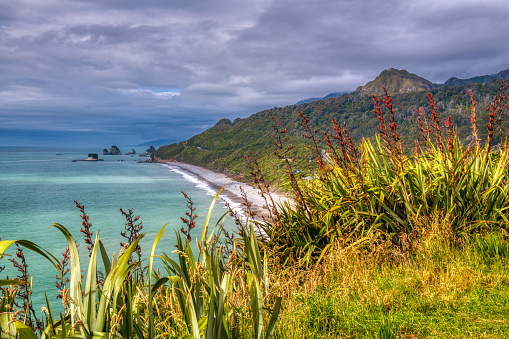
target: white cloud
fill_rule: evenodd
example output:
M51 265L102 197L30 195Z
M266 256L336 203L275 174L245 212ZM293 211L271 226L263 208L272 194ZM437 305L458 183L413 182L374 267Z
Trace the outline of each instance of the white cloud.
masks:
M176 91L161 90L141 89L121 89L120 92L125 94L127 95L131 95L145 97L152 97L158 99L170 99L176 96L181 96L180 92Z
M8 104L11 103L21 103L29 101L40 101L47 100L51 98L49 94L44 90L40 88L25 86L11 86L10 88L0 91L0 103Z

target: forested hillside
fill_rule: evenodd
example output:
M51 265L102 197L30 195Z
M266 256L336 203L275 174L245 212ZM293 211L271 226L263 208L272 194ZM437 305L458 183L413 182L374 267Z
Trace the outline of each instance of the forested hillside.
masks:
M353 93L304 104L273 108L259 112L245 119L237 119L232 122L227 119L222 119L212 128L183 142L161 147L157 151L156 156L161 159L184 162L233 175L245 176L249 173L243 158L251 152L255 155L264 171L269 174L284 164L272 154L274 150L273 127L274 123L281 123L280 128L286 128L289 145L293 143L294 147L290 154L295 168L304 176L308 174L309 163L313 161L313 156L306 146L309 140L303 137L300 112L304 114L320 131L319 136L323 131L333 133L331 118L335 119L339 124L345 123L350 137L357 145L363 138L373 138L377 133L377 116L373 112L374 102L370 93L377 95L382 105L383 89L388 84L404 84L407 89L393 95L396 124L404 142L405 152L409 153L413 148L415 140L421 141L416 112L421 106L428 115L428 92L432 95L437 104L439 117L442 122L450 115L461 141L467 144L470 140L471 101L468 90L471 91L476 101L477 119L481 138L486 138L485 126L489 117L486 108L500 89L502 80L496 79L489 83L469 83L459 86L443 86L435 85L430 89L430 82L407 72L393 69L386 71L365 86L369 91L360 87ZM394 88L389 88L390 92L397 93ZM416 84L426 84L418 88Z

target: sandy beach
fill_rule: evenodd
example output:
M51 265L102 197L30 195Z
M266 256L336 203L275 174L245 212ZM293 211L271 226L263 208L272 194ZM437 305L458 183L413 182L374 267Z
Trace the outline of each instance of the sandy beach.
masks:
M189 175L196 178L197 180L205 183L216 193L224 186L221 196L226 197L234 203L245 212L246 210L240 187L246 192L248 201L252 203L251 210L259 216L268 214L267 210L264 207L266 203L263 197L260 195L259 190L252 187L244 183L239 182L223 174L214 172L200 167L184 163L168 162L159 162L164 166L168 167L184 175ZM289 200L289 199L279 194L271 193L272 197L277 205Z

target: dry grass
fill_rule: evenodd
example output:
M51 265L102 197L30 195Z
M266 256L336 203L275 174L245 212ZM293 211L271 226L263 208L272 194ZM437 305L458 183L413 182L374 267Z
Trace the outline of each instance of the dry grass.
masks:
M286 268L273 263L271 272L272 286L285 300L275 337L284 338L503 338L509 331L509 310L506 305L509 300L509 261L505 254L492 257L488 262L485 253L481 253L474 237L467 239L453 239L448 221L440 216L432 216L426 220L422 220L419 233L407 239L405 248L392 246L389 242L379 244L375 251L367 244L361 247L347 248L337 241L320 264L311 269L297 266ZM476 238L489 240L492 233ZM499 245L507 247L507 238Z

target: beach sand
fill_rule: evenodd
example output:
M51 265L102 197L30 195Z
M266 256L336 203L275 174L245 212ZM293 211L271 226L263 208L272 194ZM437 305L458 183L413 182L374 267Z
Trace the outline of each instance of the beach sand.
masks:
M240 187L246 192L248 201L252 204L251 209L254 212L259 216L268 216L268 211L264 207L266 203L263 197L260 195L259 190L252 187L244 183L239 182L221 173L217 173L200 167L184 163L168 162L160 162L160 163L197 178L198 180L206 183L213 191L217 192L224 186L221 196L225 196L234 203L245 212L247 212L246 208ZM277 205L290 200L286 197L279 194L271 193L272 197Z

